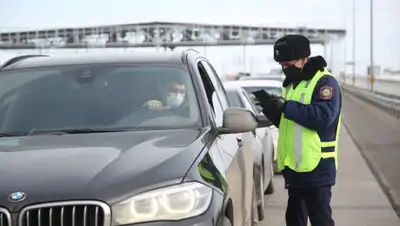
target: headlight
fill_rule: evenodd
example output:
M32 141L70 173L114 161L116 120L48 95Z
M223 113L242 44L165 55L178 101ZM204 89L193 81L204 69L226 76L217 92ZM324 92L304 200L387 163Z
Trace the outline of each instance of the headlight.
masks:
M122 225L143 222L161 220L177 220L191 217L199 215L206 211L210 204L212 197L212 189L202 184L195 182L191 182L173 186L167 187L147 192L134 197L113 206L112 209L113 219L114 225Z

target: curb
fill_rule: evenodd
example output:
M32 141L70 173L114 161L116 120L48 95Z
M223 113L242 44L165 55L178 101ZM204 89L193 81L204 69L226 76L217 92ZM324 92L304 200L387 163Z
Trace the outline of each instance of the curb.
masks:
M346 122L345 117L342 117L342 122L351 139L354 143L362 157L365 161L368 167L377 181L380 187L389 201L393 209L396 213L399 218L400 218L400 200L396 193L391 189L389 184L385 176L373 162L371 158L369 158L363 150L362 146L361 145L357 140L357 136L353 132L350 127L351 126L346 125L345 120Z

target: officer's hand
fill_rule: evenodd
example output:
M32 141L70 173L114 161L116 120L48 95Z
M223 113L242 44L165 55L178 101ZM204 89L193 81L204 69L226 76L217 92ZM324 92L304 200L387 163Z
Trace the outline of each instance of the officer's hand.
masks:
M262 89L258 90L251 93L256 97L257 100L261 102L266 101L271 98L271 95L269 93Z
M284 107L286 103L286 101L283 97L277 96L276 96L271 99L272 102L273 100L275 107L276 111L277 109L277 114L280 115L283 113Z
M272 97L271 94L270 94L264 90L258 90L251 93L256 97L257 103L256 104L260 106L264 109L267 105L268 99L269 101Z
M265 103L265 107L263 107L263 112L266 117L278 128L279 128L280 121L284 108L286 102L284 98L278 96L272 98Z
M282 97L275 94L269 94L271 99L278 98L282 98Z
M284 109L285 104L286 102L284 98L277 96L273 97L272 97L268 100L264 102L263 111L263 112L267 117L270 116L271 118L280 117Z
M151 110L158 111L165 109L164 108L164 107L161 101L155 100L150 100L148 101L142 106L147 107Z

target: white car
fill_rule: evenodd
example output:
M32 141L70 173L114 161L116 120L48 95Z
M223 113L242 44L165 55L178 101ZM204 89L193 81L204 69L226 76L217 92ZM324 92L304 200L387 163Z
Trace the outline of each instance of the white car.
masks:
M252 102L250 97L246 91L240 87L224 85L225 90L231 107L245 108L252 112L257 118L263 118L259 121L267 122L264 126L258 128L253 131L254 139L253 147L255 159L254 178L255 184L258 189L256 189L257 195L257 200L261 200L261 202L257 203L258 214L260 220L264 219L264 210L265 206L263 198L264 194L272 194L274 191L274 185L273 181L274 175L274 147L273 138L270 134L268 128L272 123L262 114L257 113L256 107Z
M240 87L246 90L254 104L256 104L254 95L250 92L253 92L257 90L263 89L269 93L274 94L280 96L282 95L282 85L283 81L279 80L238 80L236 81L232 81L226 82L225 81L224 86L231 87ZM280 171L277 168L276 160L277 156L278 133L278 128L274 127L276 126L271 125L269 128L270 133L273 138L274 150L274 170L276 174ZM258 113L261 113L262 111L261 107L257 105L257 109Z
M282 85L283 81L282 80L264 79L250 79L246 80L242 80L230 81L225 84L234 85L240 87L241 87L250 93L257 90L262 89L263 89L268 92L274 94L281 96L282 89Z
M275 74L271 75L267 74L269 75L261 75L247 76L243 76L239 78L240 81L245 80L272 80L283 81L285 78L285 76L280 74Z

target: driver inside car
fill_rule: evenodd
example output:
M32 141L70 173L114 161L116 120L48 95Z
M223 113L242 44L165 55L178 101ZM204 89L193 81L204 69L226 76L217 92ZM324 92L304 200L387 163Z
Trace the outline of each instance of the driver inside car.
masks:
M144 98L139 105L139 108L135 108L131 113L119 120L117 124L122 125L149 126L154 123L158 123L159 120L165 120L166 116L170 120L181 120L190 118L189 109L189 105L187 100L186 85L178 78L169 78L162 80L153 79L150 83L142 83L141 87L147 95L140 95Z
M144 103L143 107L145 107L152 111L171 110L181 107L184 102L186 92L185 85L180 82L181 81L171 81L167 84L159 84L158 87L162 97L162 100L149 100Z

